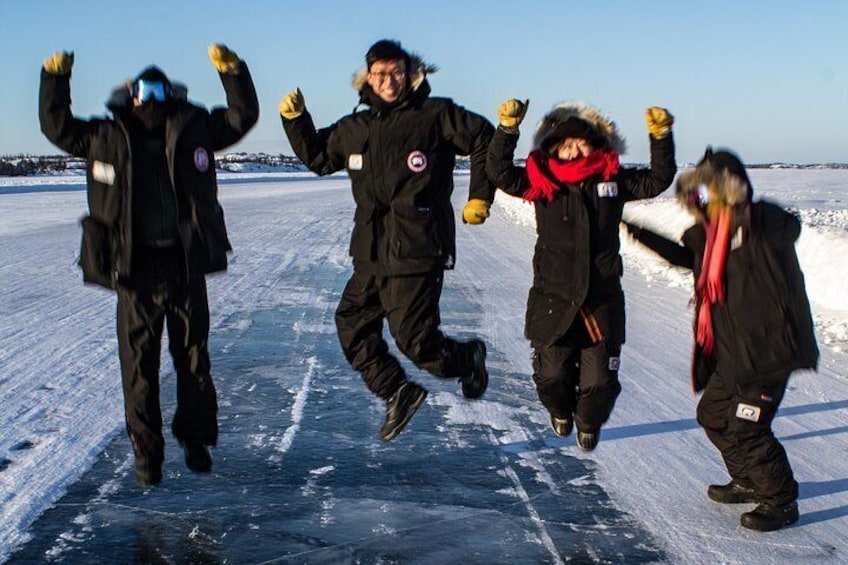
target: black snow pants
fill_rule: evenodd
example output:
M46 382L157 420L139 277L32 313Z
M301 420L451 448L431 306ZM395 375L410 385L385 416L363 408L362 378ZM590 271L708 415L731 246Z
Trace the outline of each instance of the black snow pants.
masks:
M185 283L182 274L183 254L175 247L162 249L142 248L134 250L133 281L118 287L117 316L117 329L127 430L136 455L160 462L164 459L164 444L159 394L159 371L163 326L167 323L170 351L177 376L177 405L172 424L172 433L181 444L216 445L218 431L216 392L210 374L210 360L208 351L209 313L205 278L201 278Z
M582 322L578 318L563 337L552 345L536 347L533 354L533 378L540 401L550 414L559 419L573 418L578 430L589 433L597 433L610 416L621 389L618 375L621 345L604 339L594 344L590 343Z
M412 275L383 277L378 275L371 266L354 265L354 271L345 288L335 315L338 336L346 358L353 368L360 373L370 391L385 400L393 395L406 379L405 373L399 362L389 351L388 345L383 336L383 320L387 320L390 332L399 350L418 367L438 377L447 378L460 378L471 373L471 352L467 343L459 342L440 332L440 317L439 304L443 282L443 271Z
M714 372L710 378L697 407L697 418L710 440L720 451L727 469L732 479L741 484L755 489L759 497L779 505L794 501L798 495L798 487L784 449L773 433L771 425L782 400L789 377L788 373L781 378L764 380L761 386L742 392L732 380Z

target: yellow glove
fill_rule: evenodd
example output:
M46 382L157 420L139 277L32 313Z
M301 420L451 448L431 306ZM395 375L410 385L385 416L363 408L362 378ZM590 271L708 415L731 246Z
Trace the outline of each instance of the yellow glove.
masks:
M223 44L211 44L208 49L209 56L212 63L219 73L228 74L235 72L239 65L240 61L239 57L232 51Z
M674 121L674 117L664 108L654 106L647 109L645 114L647 127L651 135L656 139L662 139L668 136L671 132Z
M66 75L70 73L74 60L74 53L66 51L57 51L45 60L44 65L44 70L49 73L55 75Z
M300 116L305 110L305 102L302 94L298 87L296 89L289 92L280 102L278 108L282 117L288 120L292 120Z
M518 127L522 121L529 105L529 98L522 102L516 99L512 99L504 102L498 107L498 117L499 125L505 129L511 131L517 131Z
M463 222L474 225L481 224L490 216L490 203L481 199L472 199L468 201L463 210Z

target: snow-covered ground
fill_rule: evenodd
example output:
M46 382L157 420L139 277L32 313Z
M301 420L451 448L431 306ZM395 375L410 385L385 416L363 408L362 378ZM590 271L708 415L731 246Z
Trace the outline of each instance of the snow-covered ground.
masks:
M334 562L355 546L368 562L469 560L473 562L641 562L658 559L674 563L795 563L848 562L848 297L842 283L848 270L848 170L751 170L757 194L798 210L805 224L798 250L816 320L822 356L819 372L795 375L774 428L786 447L800 485L801 521L772 535L749 532L739 526L738 515L748 507L712 505L705 497L706 484L726 480L720 459L694 420L695 397L688 387L688 365L691 346L691 274L670 268L623 236L629 335L622 361L623 394L595 452L582 454L572 440L554 437L530 381L529 348L521 334L534 237L532 207L500 193L485 226L458 226L458 268L447 275L442 311L446 330L459 336L482 335L489 345L491 385L483 401L464 402L456 387L411 370L411 376L432 390L427 402L400 437L385 446L377 437L383 410L345 364L335 340L332 313L349 271L346 245L353 214L347 178L315 179L307 174L221 174L221 196L235 249L228 274L209 278L213 372L219 389L222 431L213 478L185 474L170 437L165 482L149 490L134 485L129 444L124 435L114 327L114 298L110 293L82 285L75 265L85 198L79 176L0 180L0 560L94 562L108 556L127 563L140 551L164 554L181 529L130 549L154 513L180 517L186 543L205 547L214 562L259 562L271 559ZM682 232L689 220L667 194L651 202L627 205L629 218L674 236ZM280 508L272 517L247 519L232 509L258 485L276 485L262 505ZM360 475L404 477L410 465L420 472L391 493L359 483ZM304 531L328 544L292 552L289 539L267 534L275 528ZM236 517L221 533L202 512L236 512ZM97 540L115 534L119 544L96 556ZM468 176L457 174L457 204L464 199ZM174 377L166 355L163 359L163 386ZM345 474L346 466L361 459L356 480ZM163 408L173 407L172 389L163 388ZM235 464L259 458L265 464L249 467ZM481 460L487 473L467 474ZM601 496L595 501L580 498L585 491ZM142 507L151 514L133 520Z

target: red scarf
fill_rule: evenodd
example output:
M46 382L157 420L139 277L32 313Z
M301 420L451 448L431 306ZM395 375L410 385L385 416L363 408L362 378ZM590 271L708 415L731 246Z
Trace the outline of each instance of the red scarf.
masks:
M715 303L721 303L725 302L724 274L729 247L731 229L732 209L722 206L715 221L704 221L707 240L705 246L700 275L696 284L696 299L697 303L696 326L696 339L706 355L710 355L713 350L715 341L711 318L710 306Z
M533 202L544 198L551 202L562 187L562 183L578 183L596 175L601 175L604 181L610 180L619 170L619 154L612 150L606 149L593 151L588 156L568 161L559 160L537 149L531 152L526 161L525 168L529 185L523 196L525 200Z

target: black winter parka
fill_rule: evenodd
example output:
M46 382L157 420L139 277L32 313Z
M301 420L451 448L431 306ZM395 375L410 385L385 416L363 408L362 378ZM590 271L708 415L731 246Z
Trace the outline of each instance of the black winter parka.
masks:
M617 188L613 191L599 184L600 178L591 178L579 184L564 184L552 201L541 200L534 203L538 236L533 260L534 280L529 293L524 333L534 347L551 345L567 332L584 303L591 310L601 307L596 315L602 334L613 343L619 345L625 342L624 313L624 300L620 282L622 264L620 256L619 226L624 204L629 201L657 196L669 187L676 172L675 152L672 134L661 140L651 137L651 169L622 167L612 180ZM495 185L510 195L521 196L530 185L524 167L512 164L519 135L503 131L499 126L494 136L488 153L487 172Z
M729 253L725 270L726 302L711 305L711 316L716 346L711 356L706 356L696 343L693 364L693 376L696 390L704 389L711 375L716 371L739 386L741 391L756 390L758 386L785 378L791 370L817 367L819 355L810 307L795 247L801 228L798 218L774 204L761 200L750 204L750 221L743 228L742 245ZM637 239L672 264L692 270L696 281L700 275L706 238L703 224L698 223L684 232L681 245L645 228L637 230Z
M355 264L369 265L383 275L407 275L453 268L456 256L454 211L451 202L456 155L470 155L471 163L469 197L492 202L494 190L485 173L486 150L494 128L486 119L459 106L449 98L430 97L430 85L424 79L404 100L392 105L382 104L366 85L360 95L367 108L346 116L331 126L317 131L308 111L291 120L282 118L284 128L294 152L311 171L323 176L347 168L356 207L349 251Z
M114 118L78 119L71 112L70 75L54 75L41 70L39 113L42 133L60 149L87 160L87 190L89 215L82 220L82 243L79 263L85 281L112 289L123 282L132 280L132 183L131 158L135 135L126 122L132 100L126 87L116 89L107 105ZM179 232L189 279L227 269L227 252L231 251L221 206L218 201L214 153L239 141L257 121L259 112L258 100L247 66L242 61L236 73L219 74L227 96L228 107L209 110L187 102L184 86L176 88L176 111L167 118L165 148L169 174L176 196Z

